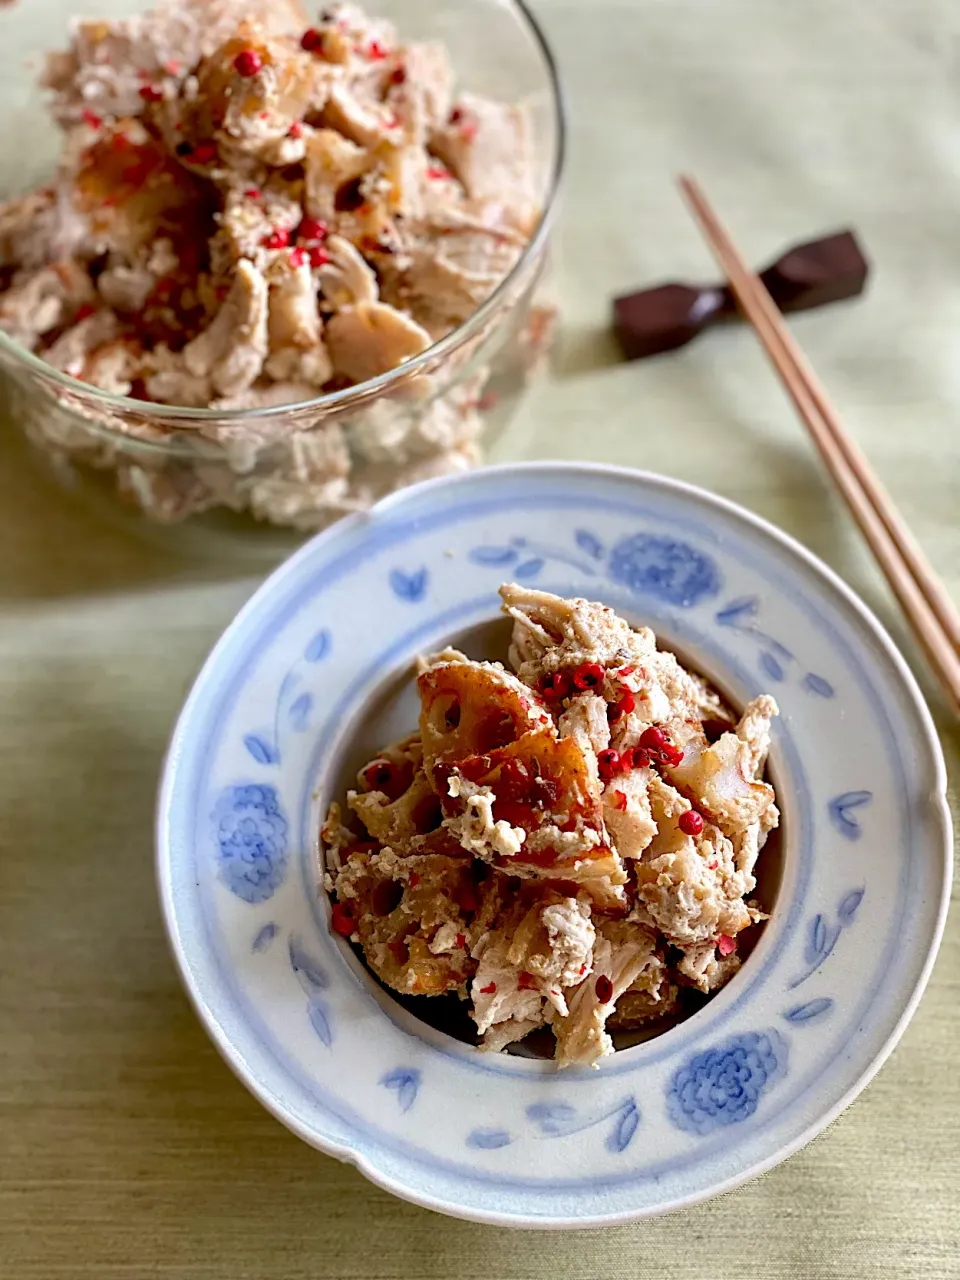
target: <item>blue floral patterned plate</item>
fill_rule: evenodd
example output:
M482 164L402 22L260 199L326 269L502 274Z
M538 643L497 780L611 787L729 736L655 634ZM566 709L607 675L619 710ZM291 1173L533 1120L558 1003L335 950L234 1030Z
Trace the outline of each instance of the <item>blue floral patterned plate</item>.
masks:
M899 1038L926 982L943 927L951 862L944 765L928 713L907 667L877 624L841 581L797 545L760 520L705 492L655 476L587 466L533 465L491 469L415 487L317 537L272 575L231 625L205 665L181 715L167 759L158 814L159 882L172 945L197 1010L228 1063L269 1110L307 1142L355 1165L381 1186L422 1205L477 1220L525 1226L590 1226L655 1214L730 1188L782 1160L821 1130L865 1086ZM460 638L480 657L496 630L499 584L510 579L606 602L656 633L738 700L773 691L781 707L771 762L784 816L780 892L759 943L735 979L690 1020L589 1070L558 1072L550 1061L481 1052L421 1022L378 987L328 926L329 909L317 886L317 835L322 811L369 749L413 727L417 704L410 676L415 655Z

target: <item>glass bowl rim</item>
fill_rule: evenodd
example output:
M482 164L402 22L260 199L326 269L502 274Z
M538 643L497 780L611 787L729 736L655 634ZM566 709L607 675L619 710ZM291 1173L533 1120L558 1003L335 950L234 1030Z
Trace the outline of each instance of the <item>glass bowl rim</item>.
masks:
M539 254L552 228L565 162L567 142L567 111L556 58L541 26L525 0L506 0L508 7L515 11L533 40L547 74L556 131L543 206L536 229L513 267L479 308L446 336L391 370L350 387L306 400L258 408L216 409L162 404L110 393L52 367L0 330L0 351L73 396L108 410L187 424L210 422L224 423L263 422L295 412L341 410L356 402L363 403L454 351L495 313L514 281ZM104 433L129 438L125 432L97 424ZM162 442L161 449L169 448L169 442ZM138 441L142 445L159 442Z

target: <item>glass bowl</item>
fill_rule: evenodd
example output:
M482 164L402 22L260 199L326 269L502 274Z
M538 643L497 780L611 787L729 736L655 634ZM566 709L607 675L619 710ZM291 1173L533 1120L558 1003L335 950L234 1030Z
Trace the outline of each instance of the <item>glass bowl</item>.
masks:
M539 300L564 153L563 107L555 63L537 23L521 0L373 0L366 11L395 22L402 40L434 39L446 44L460 84L479 94L527 104L532 127L539 223L511 272L470 318L424 352L377 378L303 402L258 409L213 410L161 405L111 394L58 371L0 331L0 369L5 411L25 432L40 457L69 488L114 518L203 553L236 552L269 563L308 533L417 480L467 469L481 460L481 444L505 426L548 341L553 309ZM7 68L0 95L9 143L0 157L0 199L43 185L56 165L62 135L48 113L37 78L44 53L65 46L72 17L125 17L154 7L150 0L35 0L0 12L0 32Z

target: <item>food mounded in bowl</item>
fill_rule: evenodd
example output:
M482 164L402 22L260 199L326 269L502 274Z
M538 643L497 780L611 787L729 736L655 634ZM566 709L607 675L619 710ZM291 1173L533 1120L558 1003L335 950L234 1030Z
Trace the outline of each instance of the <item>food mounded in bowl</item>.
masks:
M309 16L297 3L160 0L156 9L114 21L74 21L69 50L48 53L43 81L64 140L44 185L0 208L0 365L13 376L16 406L32 438L56 460L111 472L122 495L156 520L173 521L211 509L244 511L275 523L314 529L413 480L471 466L477 459L484 411L504 408L544 344L544 315L531 311L560 162L561 125L551 62L524 10L480 1L413 7L402 38L389 21L337 3Z
M555 1033L558 1065L593 1065L615 1050L607 1025L621 1033L674 1024L684 1016L685 995L720 990L740 967L737 935L766 917L753 898L757 858L780 817L773 788L763 778L775 701L767 695L754 698L737 721L715 693L656 645L652 631L632 629L608 607L508 584L500 592L513 626L509 669L447 649L421 663L419 731L384 749L361 770L345 814L335 802L324 823L325 883L335 897L333 929L357 944L377 978L405 997L454 994L467 1003L483 1048L499 1050L547 1026Z

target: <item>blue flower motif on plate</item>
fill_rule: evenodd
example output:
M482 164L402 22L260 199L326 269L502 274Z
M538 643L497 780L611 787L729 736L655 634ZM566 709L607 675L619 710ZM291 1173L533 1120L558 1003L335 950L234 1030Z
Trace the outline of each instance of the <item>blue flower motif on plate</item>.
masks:
M721 585L720 573L712 559L685 543L674 539L648 533L636 533L619 541L611 552L608 570L611 578L635 592L652 596L668 604L684 607L691 607L718 593Z
M724 1127L742 1122L754 1114L764 1094L777 1079L787 1073L788 1043L773 1029L765 1031L744 1033L692 1056L674 1074L666 1090L667 1114L675 1126L684 1131L702 1136Z
M256 904L267 901L284 881L287 865L287 822L275 788L269 785L242 784L228 787L221 795L213 811L220 878L233 893L247 903Z

